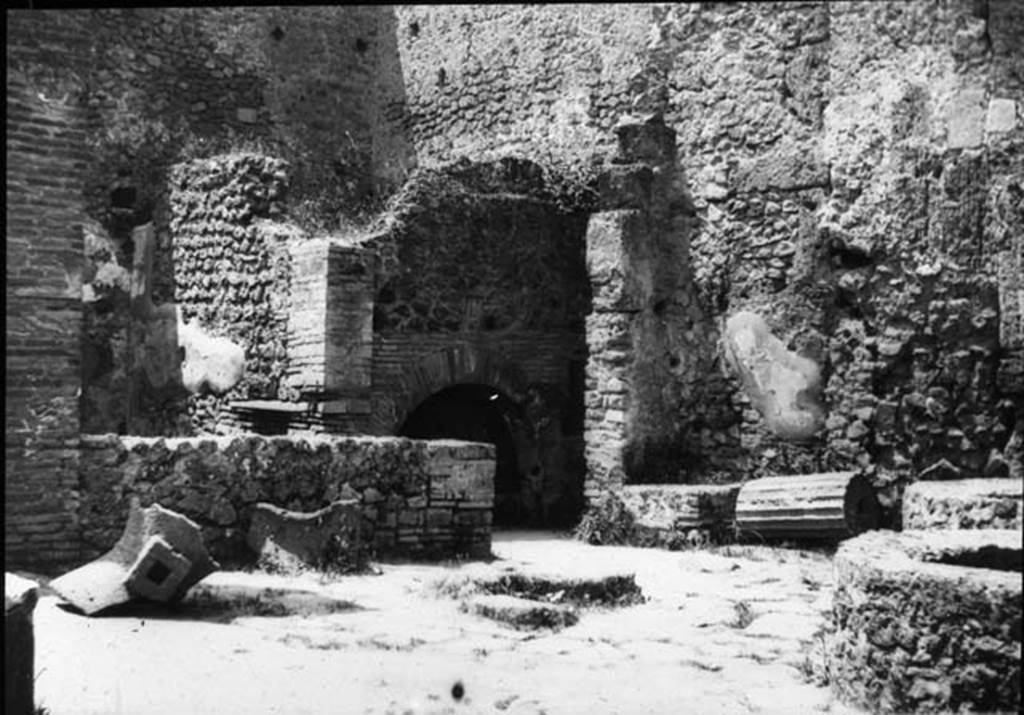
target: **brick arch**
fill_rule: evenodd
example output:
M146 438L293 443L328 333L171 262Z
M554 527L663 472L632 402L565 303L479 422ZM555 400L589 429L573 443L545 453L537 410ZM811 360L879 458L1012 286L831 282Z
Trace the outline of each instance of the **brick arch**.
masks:
M521 402L526 385L522 371L515 365L488 351L479 350L469 345L460 345L439 350L423 357L405 369L398 381L398 392L395 396L395 417L391 432L398 432L412 410L433 394L457 384L482 384L499 390L515 402Z

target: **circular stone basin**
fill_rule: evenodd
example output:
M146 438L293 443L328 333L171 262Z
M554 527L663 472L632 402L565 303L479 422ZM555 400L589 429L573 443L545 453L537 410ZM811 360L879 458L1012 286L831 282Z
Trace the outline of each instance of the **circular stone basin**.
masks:
M904 529L977 529L981 528L1022 529L1022 497L1024 493L1024 482L1018 479L967 479L948 481L922 481L909 485L904 493L902 511Z
M828 663L833 688L843 700L880 712L943 712L947 711L1020 712L1021 620L1021 531L981 530L870 532L845 542L836 553L834 608L836 631L829 646Z

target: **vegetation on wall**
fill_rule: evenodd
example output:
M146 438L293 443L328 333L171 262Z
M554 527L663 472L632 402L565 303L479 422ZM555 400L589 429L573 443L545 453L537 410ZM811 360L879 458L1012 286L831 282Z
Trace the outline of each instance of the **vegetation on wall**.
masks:
M382 257L378 296L375 306L375 327L415 331L504 330L582 330L582 318L588 309L589 291L583 260L586 213L566 213L553 203L543 168L531 162L509 158L495 163L458 162L441 169L421 169L391 201L390 224L379 238L378 247Z

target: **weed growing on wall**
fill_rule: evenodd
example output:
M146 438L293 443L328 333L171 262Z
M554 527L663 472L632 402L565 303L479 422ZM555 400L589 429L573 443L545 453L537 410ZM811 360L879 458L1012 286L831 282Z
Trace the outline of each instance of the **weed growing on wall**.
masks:
M543 173L545 189L551 200L562 210L569 213L594 211L597 201L597 181L603 169L604 161L600 154L592 154L587 156L545 153L535 158Z
M629 543L633 532L634 520L622 500L613 492L609 492L600 498L588 511L581 520L574 532L574 537L592 545L613 545Z
M565 122L556 122L546 133L535 136L519 153L540 168L545 197L566 213L589 212L595 210L597 201L597 182L608 160L608 148L597 141L593 128L584 125ZM495 156L491 160L498 160L505 157Z
M346 233L357 232L366 227L383 208L385 198L378 195L373 187L371 160L369 153L359 148L350 135L346 135L329 154L319 153L310 148L310 143L288 142L282 154L291 164L289 215L297 223L311 233Z
M473 297L471 320L483 330L501 330L514 326L530 326L534 329L577 329L590 300L581 255L585 216L567 212L552 200L543 168L531 161L509 157L492 162L476 162L465 159L439 167L421 167L389 201L388 210L377 225L372 240L378 250L380 298L375 307L375 325L412 330L460 330L467 315L467 296Z
M144 223L152 218L153 212L164 192L167 168L177 155L176 136L182 131L173 125L168 126L168 120L145 116L134 108L142 99L140 95L130 93L121 97L105 119L102 128L93 136L91 149L95 159L91 166L91 175L86 187L88 212L110 231L124 224L128 226Z

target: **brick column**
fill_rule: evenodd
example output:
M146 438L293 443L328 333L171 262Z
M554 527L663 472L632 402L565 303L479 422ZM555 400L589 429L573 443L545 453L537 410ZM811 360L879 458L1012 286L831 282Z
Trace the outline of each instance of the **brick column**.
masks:
M370 249L335 244L328 239L315 239L292 245L293 279L288 331L289 361L288 385L306 398L321 403L323 412L333 414L350 413L368 418L373 345L374 255Z

